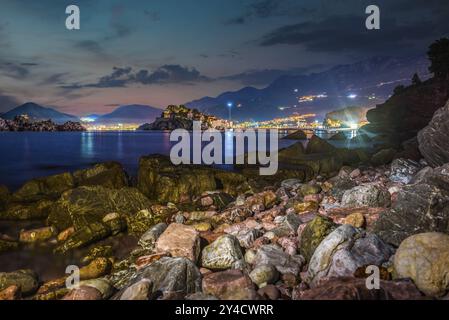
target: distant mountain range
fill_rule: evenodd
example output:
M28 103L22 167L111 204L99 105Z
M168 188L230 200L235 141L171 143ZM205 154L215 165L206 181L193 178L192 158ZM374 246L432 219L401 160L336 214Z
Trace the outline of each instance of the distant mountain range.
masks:
M110 113L98 116L94 123L102 124L121 123L133 123L138 124L149 123L153 122L156 118L160 116L163 110L158 108L145 105L127 105L119 107Z
M119 107L110 113L102 115L92 114L82 118L88 118L92 120L97 124L107 124L120 123L129 124L127 123L138 124L152 122L161 115L162 110L154 107L143 105L128 105ZM39 121L51 119L54 123L62 124L68 121L72 121L77 122L81 121L79 117L72 115L63 113L51 108L41 106L35 103L29 102L15 108L1 115L2 118L12 120L17 116L22 115L28 115L32 121Z
M372 108L377 104L382 103L389 97L397 85L409 83L414 73L418 73L422 79L429 78L428 69L429 62L425 56L395 58L393 57L377 57L356 63L337 66L323 72L305 75L289 76L282 76L265 88L259 89L252 87L247 87L237 91L224 93L214 98L208 97L186 103L187 108L196 108L203 112L223 118L228 119L230 103L233 120L267 120L277 117L283 117L296 113L315 113L323 118L327 112L351 106L360 106L366 108Z
M62 124L66 122L71 121L77 122L80 121L78 117L72 115L59 112L54 109L41 106L32 102L28 102L11 110L8 112L4 113L1 117L5 119L12 120L17 116L22 115L28 115L31 120L36 121L41 121L50 119L54 122L58 124Z

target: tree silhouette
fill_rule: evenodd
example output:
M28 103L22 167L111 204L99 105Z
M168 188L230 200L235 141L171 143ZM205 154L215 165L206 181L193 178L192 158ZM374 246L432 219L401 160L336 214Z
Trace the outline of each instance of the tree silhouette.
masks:
M442 78L449 76L449 39L443 38L436 41L429 47L428 56L431 62L429 69L433 74L434 72L435 77Z

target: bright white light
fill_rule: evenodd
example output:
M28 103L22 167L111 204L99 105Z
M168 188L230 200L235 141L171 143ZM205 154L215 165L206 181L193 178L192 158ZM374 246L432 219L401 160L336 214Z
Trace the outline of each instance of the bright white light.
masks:
M233 105L233 103L232 102L228 102L227 105L230 109Z
M296 93L300 90L297 89L295 89L294 92Z
M356 123L350 123L349 125L351 129L358 129L358 124Z
M357 98L357 95L355 94L349 94L347 97L351 99L353 99Z
M95 122L95 119L88 117L84 117L79 119L83 122L89 122L87 123L91 122Z

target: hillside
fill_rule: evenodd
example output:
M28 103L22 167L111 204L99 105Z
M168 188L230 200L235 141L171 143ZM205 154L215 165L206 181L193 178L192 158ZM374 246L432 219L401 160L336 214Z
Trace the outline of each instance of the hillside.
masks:
M157 108L145 105L125 105L127 106L122 106L116 109L112 112L104 115L98 116L95 122L99 124L122 123L135 123L152 122L161 114L162 110Z
M35 103L29 102L15 108L3 114L1 118L8 120L13 120L18 116L27 115L31 121L40 121L51 120L58 124L62 124L69 121L78 122L79 118L75 116L68 114L62 113L54 109L41 106Z
M296 112L301 113L315 113L323 118L327 112L353 105L363 106L369 108L385 101L391 94L394 88L400 84L409 84L413 74L417 72L423 80L428 77L428 67L429 63L425 56L403 58L378 57L352 64L340 65L323 72L306 75L288 76L282 76L267 87L262 89L247 87L235 92L227 92L220 95L215 98L207 97L187 103L186 105L191 108L197 108L201 111L223 118L228 118L228 102L233 104L232 116L233 120L267 120L277 117L287 116Z

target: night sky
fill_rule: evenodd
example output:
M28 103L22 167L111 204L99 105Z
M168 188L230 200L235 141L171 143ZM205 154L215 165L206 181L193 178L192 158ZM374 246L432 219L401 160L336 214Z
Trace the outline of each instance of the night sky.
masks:
M428 45L437 38L449 35L449 0L388 0L384 1L344 0L162 0L84 0L80 1L50 0L0 0L0 112L6 111L24 102L31 101L47 106L55 106L61 111L79 115L108 112L120 105L129 104L145 104L159 107L186 102L205 96L215 96L225 91L234 90L247 86L264 87L280 75L305 73L322 70L336 64L353 62L377 55L390 55L399 56L425 53ZM381 31L367 31L365 27L365 7L375 3L381 7ZM75 3L81 8L81 31L68 31L65 27L65 7Z

